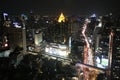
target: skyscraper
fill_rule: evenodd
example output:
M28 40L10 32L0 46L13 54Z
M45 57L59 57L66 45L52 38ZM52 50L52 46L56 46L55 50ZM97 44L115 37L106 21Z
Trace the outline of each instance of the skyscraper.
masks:
M112 46L112 54L111 67L111 76L110 74L111 78L109 79L114 80L114 79L119 80L120 78L120 73L119 75L120 71L119 73L120 69L120 27L119 29L118 27L114 29L113 41Z

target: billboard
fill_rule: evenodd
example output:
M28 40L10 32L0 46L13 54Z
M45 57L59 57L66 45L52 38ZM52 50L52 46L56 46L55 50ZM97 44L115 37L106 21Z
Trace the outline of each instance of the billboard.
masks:
M101 60L98 56L96 59L96 63L95 63L97 67L106 69L107 67L108 69L108 58L103 58L102 56Z

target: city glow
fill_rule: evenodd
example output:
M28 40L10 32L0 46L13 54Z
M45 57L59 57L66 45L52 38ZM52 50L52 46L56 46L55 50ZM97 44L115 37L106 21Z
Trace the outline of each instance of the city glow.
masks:
M65 22L65 18L62 12L61 15L59 17L58 21L59 23L64 22Z
M54 47L54 45L50 46L48 46L45 48L45 52L50 55L54 55L63 57L67 57L69 53L69 51L66 47L65 45L59 45L58 47Z
M92 14L91 17L96 17L96 14Z
M23 27L17 22L13 22L14 27L19 28Z
M4 46L7 47L8 47L8 46L7 42Z

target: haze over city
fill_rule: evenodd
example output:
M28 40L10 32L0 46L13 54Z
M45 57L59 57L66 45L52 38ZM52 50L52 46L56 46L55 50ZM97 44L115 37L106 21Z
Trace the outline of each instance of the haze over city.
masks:
M4 11L9 13L12 14L23 13L27 13L31 11L35 12L36 13L40 13L42 15L57 15L59 13L63 12L67 15L89 15L94 13L100 15L104 15L108 13L112 13L111 12L115 14L118 14L120 9L119 10L120 5L119 7L119 1L117 0L1 0L0 3L0 11Z

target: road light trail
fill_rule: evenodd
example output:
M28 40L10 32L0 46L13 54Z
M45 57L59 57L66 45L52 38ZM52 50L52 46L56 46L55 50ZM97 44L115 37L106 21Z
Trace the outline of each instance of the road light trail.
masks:
M86 20L83 26L82 34L85 40L85 44L86 43L84 47L84 64L94 65L93 64L93 59L92 50L90 46L90 44L88 40L87 35L85 33L88 26L87 26L89 22L87 19ZM84 68L84 80L89 80L89 68Z
M90 47L87 37L85 34L85 30L86 32L88 22L86 21L84 25L83 24L83 28L82 33L85 39L86 44L88 48Z
M87 35L85 34L87 27L87 26L89 22L90 21L86 20L83 26L82 34L84 37L86 45L85 44L84 53L84 64L88 64L93 65L93 61L92 50L90 46L90 44L88 40Z

